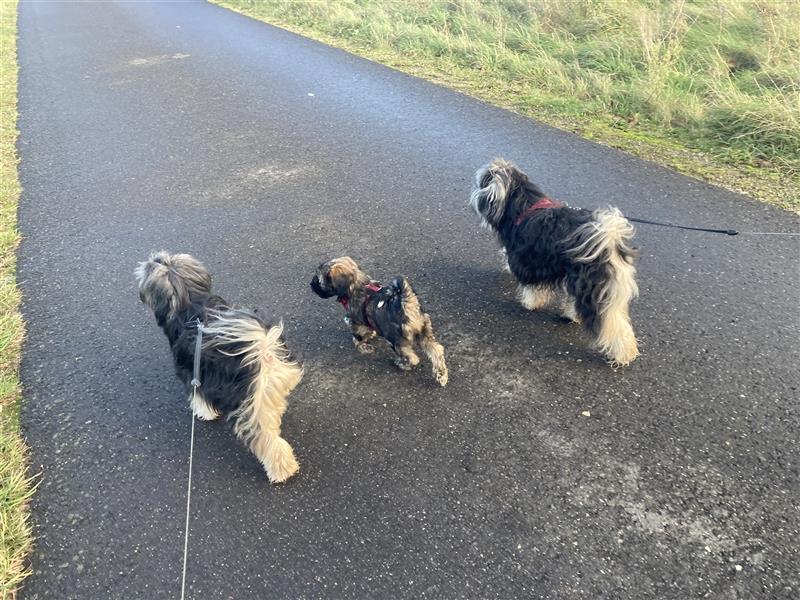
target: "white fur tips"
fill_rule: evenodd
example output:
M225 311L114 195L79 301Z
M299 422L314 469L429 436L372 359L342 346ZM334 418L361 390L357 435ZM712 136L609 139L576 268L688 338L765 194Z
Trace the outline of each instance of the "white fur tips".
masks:
M232 309L213 313L214 318L204 331L209 337L208 345L230 356L241 356L242 366L249 366L255 370L247 398L232 415L235 420L234 433L243 440L263 465L271 482L276 483L284 481L296 472L299 468L290 445L280 435L281 419L287 407L287 396L299 383L303 374L302 367L289 359L289 352L281 338L283 327L282 322L266 329L258 319L249 313Z
M636 230L617 208L595 210L592 220L576 230L570 240L571 248L567 253L578 263L604 263L609 273L597 293L599 320L596 343L599 350L616 366L626 366L638 356L638 347L629 316L629 304L639 293L635 277L634 257L636 252L629 244Z

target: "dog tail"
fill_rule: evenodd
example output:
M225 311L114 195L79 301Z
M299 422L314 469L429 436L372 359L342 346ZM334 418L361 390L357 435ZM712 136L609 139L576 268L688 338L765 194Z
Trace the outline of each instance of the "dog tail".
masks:
M399 293L402 303L403 313L407 321L407 326L415 336L419 336L420 346L431 362L434 377L440 385L445 386L448 382L449 376L444 355L444 348L435 338L431 322L430 316L422 310L419 300L407 278L403 277L397 277L390 283L391 287Z
M280 435L281 418L287 407L287 396L299 383L303 374L302 366L290 360L289 352L282 339L283 323L269 327L257 317L247 311L231 309L213 313L209 326L204 327L204 334L209 337L204 347L214 349L225 355L241 357L242 369L250 369L251 379L246 399L231 416L235 419L234 431L248 446L264 466L270 481L275 483L284 481L298 471L299 467L291 447Z
M608 275L601 286L592 296L598 315L598 322L595 326L598 348L616 364L627 365L638 356L638 347L629 316L629 304L638 294L638 286L636 282L634 261L637 253L630 243L635 233L634 227L616 207L594 211L592 220L581 226L568 241L570 248L567 252L577 263L601 263L605 265Z

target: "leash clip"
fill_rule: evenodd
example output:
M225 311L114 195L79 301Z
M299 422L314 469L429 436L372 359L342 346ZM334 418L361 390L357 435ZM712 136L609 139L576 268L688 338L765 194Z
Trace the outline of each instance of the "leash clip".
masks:
M202 337L204 328L201 319L196 319L197 334L194 354L193 371L193 378L190 383L193 387L195 391L201 386L200 375L200 362L202 346Z

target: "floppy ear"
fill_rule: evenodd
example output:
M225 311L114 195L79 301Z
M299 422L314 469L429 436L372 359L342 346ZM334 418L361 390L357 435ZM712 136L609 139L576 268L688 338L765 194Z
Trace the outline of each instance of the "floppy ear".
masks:
M501 158L495 158L492 162L478 170L476 174L475 187L470 198L470 202L475 212L484 218L486 224L494 226L499 222L506 210L506 206L513 191L528 181L527 175L514 164Z
M329 274L332 286L338 295L345 295L349 294L351 286L355 280L358 269L357 264L349 257L343 257L336 260L329 270Z

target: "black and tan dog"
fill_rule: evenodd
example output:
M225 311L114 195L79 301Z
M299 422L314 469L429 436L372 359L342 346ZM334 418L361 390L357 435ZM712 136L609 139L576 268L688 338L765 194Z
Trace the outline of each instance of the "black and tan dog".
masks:
M297 472L299 467L291 447L281 436L281 419L287 407L287 396L301 381L302 367L291 359L282 337L283 323L269 324L252 311L231 308L226 301L211 292L211 276L203 264L189 254L171 254L162 251L154 253L135 270L140 298L153 312L157 322L167 336L173 355L176 372L189 394L189 402L196 418L212 421L222 415L233 421L235 434L245 442L262 464L271 483L283 482ZM197 387L192 392L197 336L200 329L202 333Z
M476 172L475 186L469 202L486 226L495 232L506 254L509 269L518 280L520 302L528 309L535 310L547 304L557 292L562 295L561 311L566 318L582 323L596 338L596 345L613 365L627 365L638 356L638 347L629 316L629 304L638 294L634 262L636 251L629 245L635 232L633 227L617 208L590 210L568 207L562 202L551 200L514 164L502 159L496 159Z
M445 386L448 381L448 370L445 362L443 346L435 340L430 317L421 307L418 297L405 277L396 277L387 286L382 286L366 275L350 257L340 257L322 264L318 269L310 284L314 292L322 298L336 297L345 309L347 321L352 329L354 345L360 353L371 353L375 348L368 342L377 335L386 339L397 354L395 364L403 370L409 370L420 362L415 350L415 344L419 345L432 362L434 376L440 385Z

